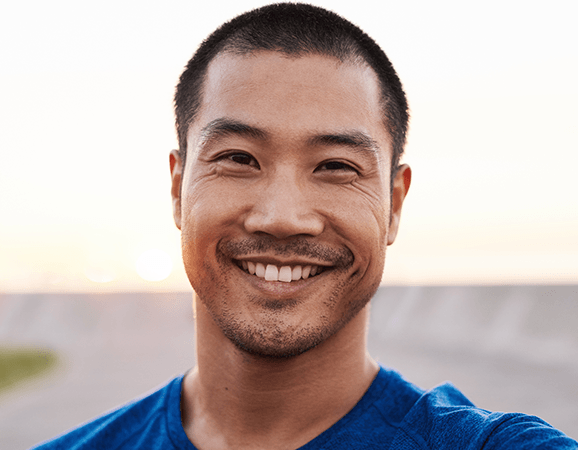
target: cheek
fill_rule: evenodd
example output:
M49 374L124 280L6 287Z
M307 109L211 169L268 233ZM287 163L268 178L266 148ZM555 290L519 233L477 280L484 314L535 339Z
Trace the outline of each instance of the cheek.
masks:
M243 199L247 200L247 196L240 193L238 188L234 188L218 180L199 182L188 188L186 193L183 193L182 209L183 225L187 231L196 237L201 237L207 233L211 234L222 230L223 227L231 224L237 222L245 207L243 203Z
M233 189L221 180L212 180L208 183L203 180L186 188L182 198L181 243L184 263L189 278L194 277L204 276L215 263L216 248L221 240L231 238L239 229L239 225L242 220L248 196L239 194L239 190Z
M333 216L332 221L337 232L346 237L352 247L361 266L366 266L381 255L386 247L389 220L388 203L385 199L366 195L341 195L333 210Z
M367 245L369 245L372 252L372 257L379 256L379 259L383 258L387 244L387 237L389 229L389 220L390 216L389 207L389 190L385 189L378 195L373 195L367 196L362 199L362 204L358 205L359 210L363 210L365 219L366 226L363 232Z
M222 212L219 207L207 199L194 202L189 197L184 205L182 218L181 239L182 256L186 274L194 290L203 298L212 297L209 293L218 288L223 281L219 268L219 262L216 258L216 247L219 241L223 236L223 227L218 225L224 221Z

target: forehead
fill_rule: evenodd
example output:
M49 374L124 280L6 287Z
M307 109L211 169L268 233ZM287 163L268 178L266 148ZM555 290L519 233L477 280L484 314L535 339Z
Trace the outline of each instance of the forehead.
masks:
M189 139L198 134L203 127L214 120L227 119L250 124L271 132L271 135L286 138L297 138L321 132L358 131L369 135L383 146L389 148L389 136L385 130L380 102L380 89L376 74L369 66L317 54L294 57L277 52L261 51L246 55L220 54L210 63L204 83L201 107L198 115L189 132Z

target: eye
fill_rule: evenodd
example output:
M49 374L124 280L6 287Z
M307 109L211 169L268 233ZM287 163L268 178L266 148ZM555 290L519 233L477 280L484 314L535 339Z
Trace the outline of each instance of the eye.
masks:
M346 163L338 161L328 161L319 166L315 171L332 171L336 172L338 171L349 172L353 172L357 173L357 170L350 165Z
M237 152L238 153L230 153L222 156L221 159L228 160L236 164L257 167L255 168L259 168L259 165L253 156L249 155L249 154Z

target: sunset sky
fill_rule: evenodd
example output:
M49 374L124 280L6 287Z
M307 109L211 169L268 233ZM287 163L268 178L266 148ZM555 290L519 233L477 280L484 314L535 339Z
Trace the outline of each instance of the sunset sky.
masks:
M111 1L37 1L4 3L0 9L0 292L163 290L190 290L180 259L179 233L172 222L168 152L177 146L173 126L172 95L178 75L203 38L224 21L267 1ZM578 276L578 105L578 3L570 1L390 1L312 1L337 12L362 27L386 50L405 86L413 115L404 161L412 166L414 178L404 209L398 241L388 250L384 284L576 283Z

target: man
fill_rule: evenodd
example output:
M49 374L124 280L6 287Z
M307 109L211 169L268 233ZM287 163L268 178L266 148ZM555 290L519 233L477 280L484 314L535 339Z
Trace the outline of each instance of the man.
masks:
M401 209L411 181L410 167L400 164L408 122L407 103L397 75L382 50L358 28L332 13L308 5L278 4L251 11L222 26L203 43L182 74L175 97L179 150L170 154L174 219L182 234L183 263L195 293L197 367L152 394L105 415L65 435L41 448L164 449L339 449L578 448L578 444L539 419L519 414L492 413L475 408L460 392L448 384L426 392L402 379L397 373L379 366L366 352L366 332L370 300L380 283L387 246L394 242L399 225Z

